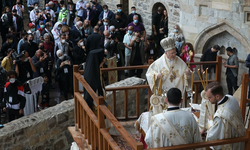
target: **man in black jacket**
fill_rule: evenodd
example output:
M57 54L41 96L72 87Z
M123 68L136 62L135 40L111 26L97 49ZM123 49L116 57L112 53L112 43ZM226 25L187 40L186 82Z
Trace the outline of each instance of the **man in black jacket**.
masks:
M82 21L78 21L74 27L72 27L71 31L70 29L70 34L68 35L70 35L69 39L73 42L74 46L76 46L79 40L83 39L85 36L84 30L82 29L83 27L82 28L83 24Z
M4 111L8 110L7 111L9 118L9 122L16 119L20 118L23 114L23 109L25 106L26 100L24 96L24 89L20 82L16 80L17 75L15 71L9 71L8 74L9 80L10 81L5 84L5 88L4 99L5 105L3 109Z
M216 61L217 53L220 49L221 48L217 45L214 45L214 46L204 51L203 55L202 56L200 61ZM214 65L201 65L201 70L202 74L208 67L209 79L211 79L213 78L214 80L216 66Z
M82 63L86 62L87 54L86 55L86 50L84 45L84 41L82 40L80 40L77 44L77 46L73 48L73 60L74 64L73 62L74 65L78 65Z
M93 30L93 35L92 33L89 37L88 35L86 46L86 53L88 54L91 50L101 48L103 48L103 43L101 42L102 38L102 37L99 33L99 27L97 26L95 26Z
M132 13L128 15L128 23L132 22L133 20L134 15L138 15L138 21L142 23L143 23L141 15L136 12L136 7L132 6L134 7L131 7L131 11Z
M28 34L27 41L28 39L28 41L22 44L20 48L20 52L24 51L24 50L28 52L29 56L29 57L33 57L36 51L37 49L38 51L38 45L34 42L33 41L34 36L32 34Z

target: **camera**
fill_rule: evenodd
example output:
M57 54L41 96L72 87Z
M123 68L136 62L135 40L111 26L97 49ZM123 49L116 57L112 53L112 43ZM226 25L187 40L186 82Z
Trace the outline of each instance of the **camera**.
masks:
M18 58L19 54L15 51L13 51L12 54L11 54L13 59L16 60Z

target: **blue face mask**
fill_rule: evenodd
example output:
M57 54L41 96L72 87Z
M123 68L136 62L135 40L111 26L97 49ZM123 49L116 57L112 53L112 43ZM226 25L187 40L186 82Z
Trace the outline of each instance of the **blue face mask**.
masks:
M134 14L137 12L134 10L131 12Z
M30 31L34 32L35 30L35 28L31 28L33 29Z
M175 31L173 32L178 33L178 30L176 29L173 30Z
M50 10L50 7L46 7L46 10Z
M117 12L121 12L122 10L121 9L117 9Z
M107 12L107 9L104 9L104 12Z
M134 23L137 24L138 22L138 20L134 20Z
M106 27L108 24L107 22L103 22L103 23Z
M67 22L63 22L63 25L67 24L65 23Z
M128 29L128 33L131 34L134 32L130 30L129 31Z
M42 30L45 26L46 25L41 25Z

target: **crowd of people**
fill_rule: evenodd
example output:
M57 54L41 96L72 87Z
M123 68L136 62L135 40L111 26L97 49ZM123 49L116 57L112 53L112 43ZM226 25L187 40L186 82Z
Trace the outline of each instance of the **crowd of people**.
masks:
M91 3L83 0L79 0L76 4L71 0L45 0L45 6L41 6L38 0L27 0L26 3L21 0L11 1L3 0L3 12L1 16L1 29L2 45L0 54L1 66L9 73L6 82L12 84L12 82L16 84L15 89L17 95L19 86L25 85L28 80L41 76L44 78L44 82L42 94L42 102L37 106L41 109L49 107L49 88L53 88L52 83L53 76L58 83L61 93L66 101L73 93L73 82L72 71L73 65L80 65L86 62L88 55L92 50L102 48L107 59L116 56L117 60L117 66L129 66L142 65L150 59L156 60L162 56L165 52L164 48L161 46L160 41L167 37L172 37L175 43L176 53L185 63L194 62L194 49L192 43L186 43L183 35L179 26L175 25L172 33L169 33L168 20L168 12L161 7L158 7L157 12L153 15L153 19L152 23L153 27L152 35L148 35L144 25L141 15L137 13L135 6L131 7L131 14L127 15L123 10L122 4L117 4L116 12L112 12L107 5L101 6L96 0L92 0ZM213 50L219 51L219 46L211 48L212 51L204 54L201 61L213 61L216 54ZM235 77L236 67L229 69L228 81L229 85L237 89L237 79L235 84L235 80L229 80ZM141 78L142 70L124 70L124 77L136 76ZM6 98L3 106L12 109L5 104L15 105L14 99ZM0 99L2 99L5 87L3 83L1 87L1 95ZM24 20L26 16L27 12L29 23L24 25ZM235 62L229 60L224 66L230 65ZM118 72L118 80L121 80L121 72ZM192 70L197 66L191 65L188 67ZM22 105L17 105L18 110L22 110ZM231 59L238 59L235 56ZM28 27L28 31L23 29ZM230 47L227 51L231 52ZM213 56L209 54L213 52ZM16 115L16 118L20 117Z

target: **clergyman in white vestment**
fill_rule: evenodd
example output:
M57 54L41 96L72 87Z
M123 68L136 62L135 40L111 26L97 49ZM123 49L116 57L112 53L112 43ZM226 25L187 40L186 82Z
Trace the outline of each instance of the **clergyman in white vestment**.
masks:
M198 125L191 113L191 112L184 111L179 108L179 104L181 103L181 91L177 88L172 88L168 91L166 101L168 104L168 109L162 113L155 115L151 118L152 122L146 134L145 141L149 148L165 147L170 146L193 143L202 142L202 139L200 134Z
M217 140L222 139L240 137L245 136L246 132L246 130L244 126L241 111L239 105L237 101L233 96L228 95L224 95L222 86L217 82L210 82L205 89L208 100L213 104L218 104L218 108L213 117L213 125L207 132L207 141ZM216 146L212 147L213 149L220 150L244 150L244 142L240 142L242 143L236 143L224 145ZM202 133L205 131L203 130L200 132Z
M186 64L182 59L177 56L176 58L176 55L175 42L173 38L167 37L169 38L164 38L160 43L163 48L164 48L165 52L162 56L151 64L148 69L146 73L146 76L150 87L153 92L154 82L154 75L155 77L156 83L156 87L158 87L160 79L162 75L162 90L166 93L170 88L175 87L181 90L183 97L185 90L189 91L191 89L186 87L188 87L187 75L190 73L188 68Z

